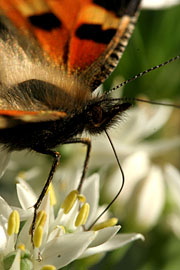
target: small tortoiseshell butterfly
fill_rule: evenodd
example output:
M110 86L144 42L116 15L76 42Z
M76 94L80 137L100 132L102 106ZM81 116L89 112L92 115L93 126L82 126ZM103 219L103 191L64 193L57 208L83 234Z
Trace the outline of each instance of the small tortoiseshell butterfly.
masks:
M94 90L106 80L114 69L122 55L134 28L138 15L141 0L15 0L0 0L0 136L0 143L3 149L8 153L12 151L26 149L52 156L54 160L45 185L34 207L35 211L31 231L31 237L33 235L37 211L52 179L60 158L60 153L53 150L57 145L79 143L86 145L87 150L82 173L78 190L81 188L86 171L91 147L90 139L80 137L85 130L91 134L98 134L105 131L112 126L132 104L122 99L112 99L109 94L94 95ZM0 170L2 174L9 155L4 155L0 165ZM110 204L115 200L116 196Z
M81 143L87 145L87 152L80 184L80 188L86 171L91 145L90 139L80 137L83 131L87 131L92 134L101 133L111 126L131 104L120 100L113 100L106 94L99 96L93 97L92 93L110 74L116 66L123 52L132 33L137 17L140 0L115 0L111 1L106 0L0 0L0 62L0 143L9 151L27 149L52 156L54 160L48 179L35 206L35 211L37 210L52 178L60 157L59 153L53 150L58 145L73 143Z

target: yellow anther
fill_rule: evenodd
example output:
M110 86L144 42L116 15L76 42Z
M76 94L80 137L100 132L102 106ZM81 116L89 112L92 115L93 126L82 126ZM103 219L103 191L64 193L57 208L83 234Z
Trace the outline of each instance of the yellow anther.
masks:
M47 217L47 215L45 211L39 211L37 215L36 223L35 226L35 230L33 238L34 246L36 247L40 247L41 243L42 243L43 233L43 228L45 224Z
M25 251L25 245L23 244L18 244L17 248L23 251Z
M38 228L36 227L40 226L44 227L45 221L46 223L47 216L46 212L42 210L43 211L39 211L37 215L35 227Z
M109 227L111 227L117 224L118 220L117 218L110 218L112 219L108 219L107 221L97 224L92 227L92 230L97 231L104 228Z
M50 184L47 191L48 192L50 193L50 202L51 206L54 206L57 202L55 194L54 188L51 182Z
M60 228L62 231L64 235L66 232L65 228L62 224L60 227Z
M76 200L78 195L78 191L77 190L73 190L75 191L70 192L66 198L65 199L61 207L62 208L64 209L64 213L67 214L72 208Z
M38 226L35 230L33 238L33 242L35 247L40 247L42 243L43 233L43 227L42 226Z
M87 202L86 201L86 197L82 194L79 194L78 196L78 200L83 203Z
M17 178L25 179L26 177L26 172L24 171L20 171L17 176Z
M12 211L12 212L9 217L8 224L8 226L7 231L8 235L12 235L13 233L18 234L19 230L20 222L20 218L19 214L17 210L16 210Z
M52 265L46 265L42 267L41 270L56 270L56 267Z
M75 226L77 227L85 224L89 214L89 211L90 207L88 203L85 203L81 208L75 222Z

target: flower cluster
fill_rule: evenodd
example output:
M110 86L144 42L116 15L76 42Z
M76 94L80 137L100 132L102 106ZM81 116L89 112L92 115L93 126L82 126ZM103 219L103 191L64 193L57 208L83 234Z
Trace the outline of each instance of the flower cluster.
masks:
M38 212L33 239L34 245L34 249L31 242L31 236L29 232L31 226L33 215L33 206L36 200L36 196L27 183L20 177L18 177L17 192L21 208L10 207L5 200L1 197L0 208L0 257L1 269L11 270L24 269L33 270L31 269L51 270L58 269L77 259L104 252L121 247L128 243L137 239L143 239L143 236L139 234L116 234L120 229L120 225L116 225L118 219L114 218L108 218L106 213L106 220L101 220L90 229L91 225L102 209L98 207L99 195L99 177L96 173L86 180L81 194L76 190L70 191L61 205L56 216L54 213L54 206L56 202L55 196L52 185L44 198ZM20 231L20 220L25 223Z

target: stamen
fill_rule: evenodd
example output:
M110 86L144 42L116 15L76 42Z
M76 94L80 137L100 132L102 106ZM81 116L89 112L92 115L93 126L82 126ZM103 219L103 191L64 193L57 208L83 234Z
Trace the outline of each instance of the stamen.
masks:
M62 225L60 225L60 228L64 235L66 232L65 227Z
M70 213L69 212L72 208L76 200L78 195L78 191L76 190L72 190L74 191L71 191L65 199L61 207L62 208L64 209L64 213L66 214Z
M13 234L13 233L18 234L20 225L20 218L19 214L17 210L16 210L12 211L12 212L9 217L8 224L7 232L9 236Z
M83 203L87 202L86 201L86 197L82 194L78 194L78 200Z
M104 228L109 227L111 227L117 224L118 220L117 218L110 218L112 219L108 219L107 221L97 224L95 224L92 228L92 230L97 231Z
M35 230L33 238L34 246L36 247L40 247L42 243L43 233L43 228L45 224L47 217L47 215L45 211L39 211L37 217L35 226Z
M56 270L56 267L52 265L46 265L42 267L41 270Z
M89 211L90 207L88 203L85 203L81 208L75 222L75 226L77 227L85 224L89 214Z
M40 211L38 212L35 226L37 228L39 226L40 226L44 227L45 221L46 223L47 216L46 212L42 210L43 211Z
M23 251L25 251L25 245L23 244L18 244L17 248Z
M50 202L51 206L57 205L56 204L57 202L55 193L54 188L51 182L50 184L47 191L48 192L50 193Z
M33 242L35 247L40 247L42 243L43 233L43 227L42 226L38 226L35 230L33 237Z

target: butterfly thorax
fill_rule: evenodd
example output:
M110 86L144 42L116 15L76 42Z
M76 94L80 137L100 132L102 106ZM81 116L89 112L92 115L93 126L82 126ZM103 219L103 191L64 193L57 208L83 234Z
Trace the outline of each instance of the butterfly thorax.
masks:
M40 152L44 149L51 149L59 145L63 144L67 142L78 135L81 135L83 131L87 131L91 134L97 134L101 133L106 129L110 127L117 119L121 117L122 113L129 108L130 104L128 103L116 102L116 103L109 98L102 99L97 97L87 101L79 107L75 107L69 111L64 112L64 114L59 116L58 119L48 119L48 121L42 121L33 122L33 119L26 122L24 118L20 117L13 120L11 116L11 127L4 128L0 130L0 143L4 144L9 150L18 150L27 149L34 150ZM47 111L47 117L51 117L53 112L50 110L49 115ZM7 122L10 123L10 118Z

